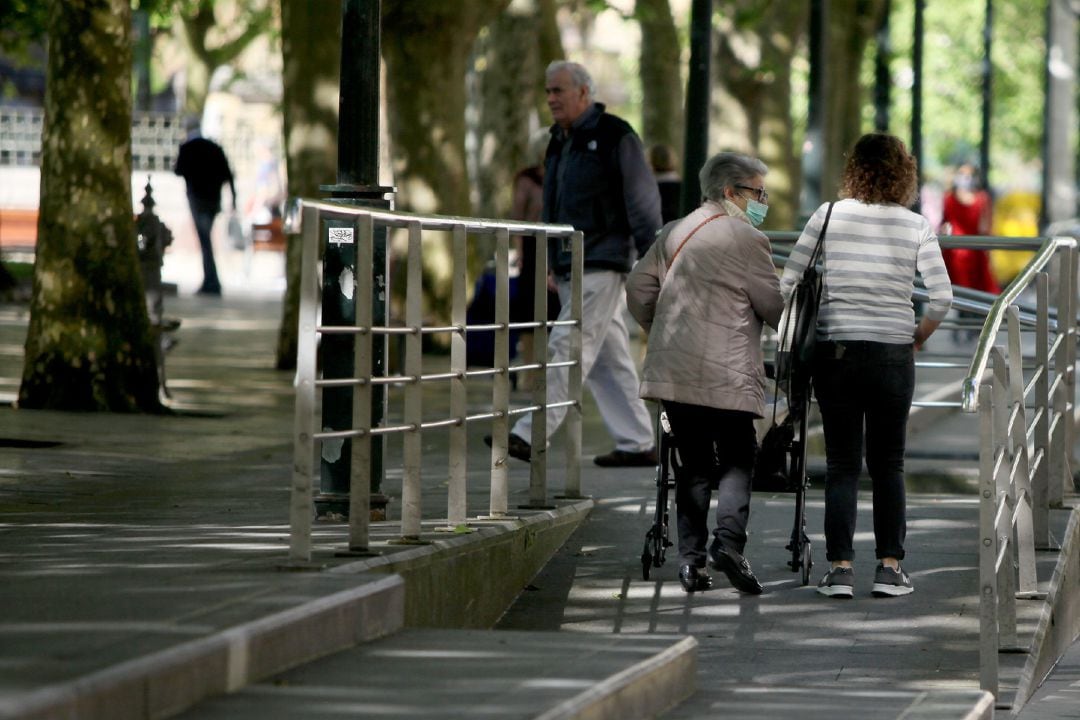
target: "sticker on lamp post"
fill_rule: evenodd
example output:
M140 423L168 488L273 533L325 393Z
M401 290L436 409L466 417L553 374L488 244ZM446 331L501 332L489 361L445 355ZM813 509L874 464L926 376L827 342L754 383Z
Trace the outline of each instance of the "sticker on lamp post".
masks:
M327 229L329 230L329 243L336 245L350 245L354 244L354 228L350 227L344 227L336 228L332 227Z

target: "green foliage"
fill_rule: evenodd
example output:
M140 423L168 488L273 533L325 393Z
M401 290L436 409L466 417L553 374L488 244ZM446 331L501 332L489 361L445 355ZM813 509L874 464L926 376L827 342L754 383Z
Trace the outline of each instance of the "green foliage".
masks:
M931 180L945 168L962 160L978 160L981 131L985 0L954 0L927 3L924 17L923 104L924 175ZM994 24L992 38L992 106L989 180L996 185L1007 181L1018 165L1038 159L1041 151L1043 100L1043 66L1045 55L1045 3L1041 0L1014 0L1008 3L994 3ZM891 130L904 138L910 137L914 0L893 0L891 22L892 63ZM872 83L872 69L863 73Z
M613 10L621 15L625 18L629 17L626 13L622 13L618 8L614 7L606 0L584 0L581 4L584 9L594 14L598 14L607 10Z
M44 38L47 19L47 4L41 0L0 0L0 52L11 56L15 59L22 61L28 60L27 51L30 46L41 42Z
M27 48L32 45L41 43L45 40L48 3L44 0L0 0L0 52L11 55L19 59L24 59ZM168 27L178 15L185 13L193 13L202 0L132 0L132 10L146 10L151 15L152 27Z

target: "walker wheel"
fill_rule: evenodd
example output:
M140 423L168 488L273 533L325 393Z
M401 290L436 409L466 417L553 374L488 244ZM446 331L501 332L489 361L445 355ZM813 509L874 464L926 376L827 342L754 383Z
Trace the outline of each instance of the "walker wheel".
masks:
M801 544L802 545L801 560L801 578L803 587L810 583L810 573L813 565L811 544L808 539L804 539Z

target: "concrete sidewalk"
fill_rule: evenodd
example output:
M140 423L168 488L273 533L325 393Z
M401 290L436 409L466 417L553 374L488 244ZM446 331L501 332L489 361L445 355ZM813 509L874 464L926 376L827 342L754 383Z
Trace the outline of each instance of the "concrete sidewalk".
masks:
M599 497L597 508L497 626L508 629L544 629L589 633L686 633L698 639L698 692L665 718L853 717L896 718L927 711L928 692L939 702L962 700L970 711L974 692L978 690L978 612L976 541L977 509L975 496L937 495L909 496L908 568L917 592L903 599L871 598L873 544L869 497L861 497L857 549L856 597L848 602L818 596L812 587L826 567L822 532L823 500L820 490L812 490L808 500L808 524L816 562L810 586L804 587L787 567L785 546L793 517L792 495L756 496L752 507L752 536L746 552L767 592L758 597L739 594L719 575L713 590L687 596L676 579L677 561L673 554L648 583L642 580L638 554L651 518L651 498L629 491L626 476L604 482L591 475ZM1001 654L1003 698L1016 683L1027 656ZM1041 602L1022 604L1021 638L1030 638L1041 611ZM1040 552L1039 578L1045 588L1057 558ZM1058 511L1053 520L1061 533L1067 513ZM963 713L934 715L929 717L968 717Z
M391 521L372 527L373 558L347 557L347 525L339 522L315 524L310 572L283 572L288 550L288 505L292 463L293 374L272 369L281 304L267 294L227 294L225 300L184 296L167 300L167 313L182 319L177 345L166 358L175 414L164 416L67 413L15 409L27 320L25 306L0 306L0 394L9 404L0 408L0 660L0 717L138 717L180 710L199 698L195 684L223 691L412 624L489 627L593 506L589 500L559 502L556 509L516 513L505 520L473 523L475 531L464 536L435 532L436 520L425 524L426 546L395 545L397 504L391 502ZM470 476L469 513L475 518L487 510L487 450L477 427ZM425 518L445 517L445 480L433 471L426 476ZM527 499L527 479L517 472L511 507ZM511 568L484 586L481 569L494 562ZM400 472L390 471L386 491L400 497ZM220 662L220 678L206 678ZM447 601L455 590L462 602Z
M316 525L316 562L326 573L280 573L286 555L293 396L291 375L271 369L280 306L269 296L228 296L224 299L170 298L168 313L183 318L178 344L166 360L178 413L172 417L107 416L0 409L0 618L0 717L15 717L13 700L105 669L334 598L351 604L368 582L392 597L401 587L364 573L417 550L392 544L398 507L392 500L390 521L375 532L385 557L367 561L336 556L345 547L346 527L336 523ZM856 599L844 602L819 597L783 565L793 512L792 495L755 496L748 556L768 590L760 597L741 597L721 578L710 592L687 596L677 584L674 552L648 583L642 581L639 559L654 497L652 469L597 469L587 459L611 448L591 400L585 414L583 490L596 502L591 514L536 578L519 580L503 565L472 577L448 565L442 578L468 581L459 592L485 593L482 583L506 577L526 590L497 625L504 630L559 630L581 635L694 636L697 646L696 694L666 717L888 717L965 718L978 707L978 596L976 590L976 498L959 482L957 491L910 494L908 568L917 591L906 599L871 599L872 541L869 498L861 500ZM480 544L511 536L528 521L569 534L592 504L561 503L556 510L528 513L505 523L477 524ZM25 311L0 307L0 394L14 394L20 373ZM434 432L424 436L426 517L445 514L444 439ZM470 429L469 517L487 512L487 449L479 426ZM814 582L825 568L820 482L808 496L808 526L814 546ZM477 714L498 714L476 676L463 673L458 707L474 707ZM399 439L388 443L387 494L400 496ZM528 465L512 461L511 508L527 499ZM1003 688L1015 686L1024 663L1023 655L1001 655ZM1043 603L1021 603L1021 638L1032 636ZM192 708L187 717L231 717L228 704ZM312 671L302 668L278 676L277 685L310 682ZM1057 556L1039 553L1040 586L1048 584ZM481 407L490 395L480 386L470 389L470 403ZM1055 510L1051 521L1060 539L1068 512ZM257 686L252 692L272 699L280 695ZM394 631L388 626L372 628L372 636ZM274 717L263 706L249 716ZM362 686L364 674L343 672ZM558 449L550 454L557 479ZM453 538L439 548L473 540ZM417 690L416 674L403 678ZM558 663L538 653L537 662Z

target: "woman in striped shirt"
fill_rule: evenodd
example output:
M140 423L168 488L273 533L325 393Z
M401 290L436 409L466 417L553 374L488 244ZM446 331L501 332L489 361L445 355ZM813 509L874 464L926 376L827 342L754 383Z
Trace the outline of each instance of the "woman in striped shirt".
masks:
M813 383L823 421L827 464L825 511L826 555L832 566L816 588L824 596L852 598L855 574L852 566L858 483L865 448L866 465L872 481L874 530L878 564L872 589L874 597L905 595L914 590L902 567L906 529L904 462L907 420L914 389L914 352L936 329L952 304L952 290L936 236L925 218L909 210L918 190L916 162L897 137L875 132L861 137L848 157L841 185L842 199L835 203L821 248L824 277L818 320ZM780 290L789 298L814 249L829 207L826 203L811 216L784 269ZM916 325L912 295L916 271L922 276L931 298L924 314Z

